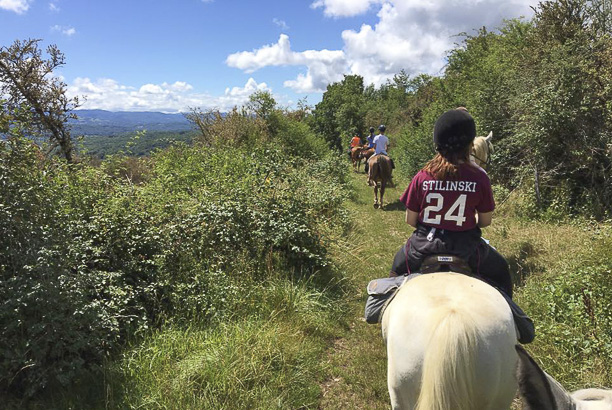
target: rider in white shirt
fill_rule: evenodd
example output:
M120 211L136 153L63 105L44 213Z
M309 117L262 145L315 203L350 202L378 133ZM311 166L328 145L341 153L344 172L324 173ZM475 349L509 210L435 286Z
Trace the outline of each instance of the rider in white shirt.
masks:
M388 157L393 170L395 168L393 160L389 156L387 152L389 141L388 137L384 133L386 129L386 125L381 125L378 127L379 133L374 139L373 142L375 151L371 158L375 156L380 154L384 155ZM393 187L395 185L391 179L389 182L389 186ZM369 170L365 171L369 173Z
M375 151L374 155L383 154L388 156L387 149L389 142L388 138L383 134L381 133L374 138L374 145Z
M378 155L381 154L385 155L390 158L392 169L396 168L395 167L393 161L389 156L387 151L389 143L389 139L384 133L386 129L386 125L381 125L377 128L379 129L379 134L375 137L373 142L374 144L375 151L374 155Z

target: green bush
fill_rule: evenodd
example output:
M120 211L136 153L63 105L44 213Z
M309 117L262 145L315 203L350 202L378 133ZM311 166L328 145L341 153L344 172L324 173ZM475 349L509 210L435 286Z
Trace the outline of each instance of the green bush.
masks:
M91 300L90 278L81 274L69 256L74 239L75 217L84 217L79 206L87 202L86 197L78 204L70 199L71 185L74 181L70 172L60 165L42 162L39 149L26 140L13 139L0 146L0 229L3 233L0 237L0 297L3 303L0 307L1 353L0 390L10 388L14 393L30 395L47 386L52 380L67 384L78 377L83 370L90 368L108 351L108 346L117 340L119 332L116 319L117 309L106 310L99 300Z
M282 271L286 279L308 276L327 265L326 245L327 233L344 223L343 190L348 171L339 158L324 155L320 160L289 157L280 149L210 148L175 146L143 162L147 177L139 185L117 173L115 158L97 168L84 164L69 167L42 159L37 148L25 140L16 139L0 146L0 229L6 234L0 237L0 297L4 302L0 307L0 324L3 336L0 348L0 389L29 397L55 383L67 386L94 369L128 340L164 323L211 322L229 318L249 294L248 284Z
M593 374L587 378L598 380L603 386L612 384L612 369L609 359L612 354L612 289L610 278L612 274L612 265L605 263L566 272L562 272L543 287L528 287L522 297L530 302L526 308L536 323L537 341L541 349L547 349L546 355L538 355L549 373L553 374L570 389L584 386L571 385L576 378L575 374L567 373L572 369L589 369ZM565 363L572 363L571 369L566 367ZM554 350L555 354L551 355L550 350Z
M278 138L286 153L293 157L299 157L309 159L313 159L322 158L330 154L325 139L316 135L305 122L299 122L285 118L281 123Z

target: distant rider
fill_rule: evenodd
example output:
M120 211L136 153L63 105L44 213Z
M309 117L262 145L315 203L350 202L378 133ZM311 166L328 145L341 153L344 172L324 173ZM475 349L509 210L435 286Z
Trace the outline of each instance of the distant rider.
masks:
M374 146L374 141L375 137L374 133L375 131L374 127L370 127L369 130L370 134L367 138L367 139L368 148L373 148Z
M386 129L386 125L381 125L378 127L379 133L374 139L373 142L375 150L373 155L377 155L381 154L387 156L391 163L392 169L395 169L394 163L387 152L389 144L389 139L384 133Z
M355 135L350 141L348 153L350 159L351 159L351 155L352 149L361 145L362 145L362 141L360 137L357 135Z
M386 129L386 125L381 125L378 127L379 133L374 139L373 142L375 151L371 158L377 155L384 155L388 157L390 161L391 167L393 169L395 168L393 160L388 155L387 151L389 144L389 139L384 133ZM389 181L389 186L394 186L393 182Z

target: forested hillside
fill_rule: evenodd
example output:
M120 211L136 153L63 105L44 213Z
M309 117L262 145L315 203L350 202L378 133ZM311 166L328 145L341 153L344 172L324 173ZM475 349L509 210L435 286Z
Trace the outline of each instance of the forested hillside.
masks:
M193 110L188 117L196 131L190 146L177 134L171 146L137 157L130 147L100 160L79 152L67 123L78 101L67 99L61 81L27 69L32 64L61 65L60 51L51 47L45 63L35 40L0 48L0 199L0 394L9 408L350 408L369 402L364 408L380 408L388 400L378 387L370 389L367 356L378 332L364 329L356 314L365 299L365 282L374 275L385 275L396 247L405 241L403 212L396 200L402 188L387 195L396 208L375 211L363 198L365 179L351 173L345 152L352 135L367 134L368 127L386 124L399 183L405 184L433 154L431 138L434 120L447 109L465 106L475 118L479 136L493 132L494 155L489 167L499 211L490 234L510 263L517 285L517 300L535 320L539 338L529 348L545 368L570 388L612 384L612 291L612 37L612 13L603 1L562 0L541 2L532 21L514 20L466 35L448 55L448 65L439 77L401 73L383 86L368 85L356 74L328 86L320 103L292 110L280 108L270 92L254 92L249 103L226 114ZM325 395L343 388L342 401Z
M77 148L83 156L95 158L104 158L110 155L121 153L127 154L138 157L151 155L153 151L166 148L175 143L180 142L190 145L197 133L193 131L172 132L146 131L124 133L113 135L91 135L82 137L77 144Z
M102 110L75 110L76 118L70 120L69 123L75 135L83 135L110 136L146 130L157 132L174 132L189 131L192 126L182 113L176 113L170 114L158 112L113 112Z

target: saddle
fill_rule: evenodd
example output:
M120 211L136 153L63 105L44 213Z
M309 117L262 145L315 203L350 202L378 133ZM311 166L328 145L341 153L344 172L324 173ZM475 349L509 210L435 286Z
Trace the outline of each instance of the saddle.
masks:
M438 272L452 272L461 273L470 276L474 276L471 269L465 260L455 255L439 254L428 256L422 261L420 272L424 274Z
M425 274L439 272L453 272L467 275L482 280L483 279L473 274L471 269L465 260L454 255L438 254L426 257L423 261L420 269L420 273L415 273L403 276L379 279L371 281L368 285L368 300L366 301L365 316L367 323L380 323L385 309L393 299L398 289L412 278ZM532 319L507 295L500 288L495 287L505 299L511 310L517 331L517 334L519 342L525 344L532 342L535 337L535 329Z

